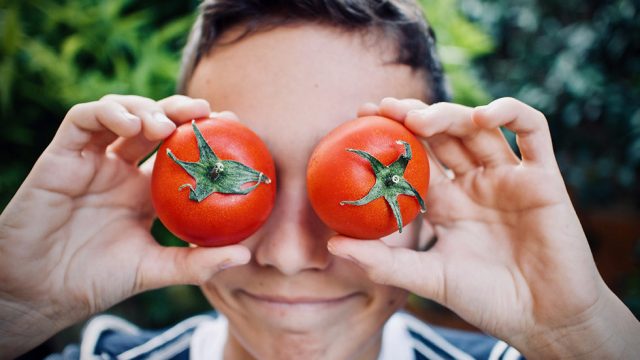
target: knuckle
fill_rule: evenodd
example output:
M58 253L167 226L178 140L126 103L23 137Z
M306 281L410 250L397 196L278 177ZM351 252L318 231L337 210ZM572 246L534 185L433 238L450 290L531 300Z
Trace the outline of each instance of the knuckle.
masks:
M95 103L88 102L90 103L81 103L73 105L68 111L67 114L68 117L73 116L75 115L83 112L92 106Z
M436 113L447 113L455 116L452 118L455 120L466 120L471 118L470 115L473 110L472 108L462 105L454 103L448 102L440 102L432 105L423 110L431 114Z
M490 103L487 107L495 109L493 111L506 111L510 109L516 111L521 111L521 107L525 104L520 101L512 97L503 97L495 100Z
M88 104L95 107L96 109L99 108L105 108L117 106L122 106L120 103L119 98L121 95L108 94L103 96L100 99L87 103Z
M532 126L539 127L548 127L548 122L545 115L541 111L522 102L519 102L518 112L524 115L524 117L528 119Z
M129 95L111 94L107 94L100 99L100 102L112 103L116 103L120 106L126 107L130 108L132 112L137 111L143 110L162 111L161 108L156 101L149 98L137 95Z
M141 96L135 95L129 95L125 98L134 108L136 107L151 108L155 108L159 109L160 107L157 102L149 98Z
M96 107L101 108L107 108L109 107L120 106L120 103L113 98L104 98L99 101L95 102Z
M113 94L106 94L100 98L100 101L111 101L115 102L123 97L123 95Z
M533 108L530 109L532 110L535 120L536 118L536 121L542 124L547 124L547 120L545 115L540 110Z
M414 108L424 108L428 106L426 103L418 99L410 98L406 98L408 99L401 99L402 103Z
M545 115L540 111L535 109L532 109L533 113L531 117L532 117L532 120L531 120L533 128L543 132L543 133L547 133L550 131L549 128L549 124L547 120Z
M452 104L447 102L439 102L431 105L427 108L423 109L425 111L429 111L429 109L431 109L430 111L441 111L445 110L450 109Z
M90 102L80 103L74 105L70 108L65 116L65 120L68 121L75 122L84 117L91 116L93 114L97 114L101 112L101 101L94 101Z
M533 122L537 125L545 125L546 127L547 121L546 116L539 110L515 98L511 97L504 97L494 101L495 105L501 108L508 109L512 109L516 114L520 114L525 115Z
M192 99L184 95L179 94L175 94L165 98L160 101L162 103L170 103L168 104L185 101L190 99Z
M496 102L499 104L501 104L509 106L519 106L523 104L522 102L513 97L505 97L498 99Z
M123 108L121 104L115 101L110 99L105 99L107 100L102 100L95 102L95 106L94 110L96 114L101 115L106 115L110 113L115 110Z

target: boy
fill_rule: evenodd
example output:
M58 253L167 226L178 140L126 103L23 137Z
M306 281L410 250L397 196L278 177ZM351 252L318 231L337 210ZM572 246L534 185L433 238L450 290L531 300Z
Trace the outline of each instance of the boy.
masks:
M198 284L221 316L191 319L155 337L115 318L99 318L89 325L79 352L84 356L172 358L351 359L494 358L519 356L515 348L528 357L630 358L638 351L639 323L600 279L555 161L546 122L539 112L513 99L501 99L478 109L447 103L441 70L434 51L434 42L416 4L404 1L244 1L205 2L186 47L179 95L156 102L136 96L109 95L96 102L77 105L68 112L59 131L0 218L0 254L1 344L5 358L21 354L61 329L140 291L175 284ZM149 197L149 176L154 160L136 164L179 124L208 115L213 108L219 117L239 119L265 140L278 167L278 193L273 213L261 230L240 244L222 248L164 248L155 243L148 231L154 216ZM357 108L359 115L379 114L399 121L430 144L436 158L453 171L452 178L434 170L425 218L380 241L359 241L337 236L321 223L310 208L305 192L306 161L320 137L353 116ZM482 330L500 339L432 329L406 314L398 313L410 291L442 303ZM498 128L505 125L517 134L522 160L512 152ZM419 251L425 238L438 240L428 251Z

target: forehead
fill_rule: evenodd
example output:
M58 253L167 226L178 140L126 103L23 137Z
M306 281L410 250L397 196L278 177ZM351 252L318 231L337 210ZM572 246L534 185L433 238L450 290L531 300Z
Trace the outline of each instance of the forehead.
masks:
M412 71L408 66L394 63L396 55L393 45L377 37L347 32L320 25L305 24L283 27L254 33L236 42L214 47L210 54L202 58L195 70L187 90L189 96L208 99L215 111L231 110L267 141L273 151L277 151L279 142L308 142L316 140L341 123L355 117L358 107L365 102L379 102L382 98L390 96L400 98L421 98L426 92L425 78L423 74ZM273 138L274 132L279 132L278 142Z

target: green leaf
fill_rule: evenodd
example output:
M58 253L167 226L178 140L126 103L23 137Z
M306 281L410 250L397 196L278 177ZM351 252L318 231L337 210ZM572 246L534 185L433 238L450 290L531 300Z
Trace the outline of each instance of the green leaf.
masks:
M483 83L479 76L473 71L474 67L473 61L477 58L493 51L493 42L489 34L476 24L467 19L460 11L457 0L421 0L427 19L436 33L438 44L438 51L448 78L452 86L454 101L463 104L471 106L484 104L490 100Z

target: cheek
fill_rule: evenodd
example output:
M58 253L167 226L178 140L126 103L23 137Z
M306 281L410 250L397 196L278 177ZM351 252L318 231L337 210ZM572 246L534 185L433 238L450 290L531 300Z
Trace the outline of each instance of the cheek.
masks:
M200 287L202 292L212 305L216 306L218 302L230 295L231 290L235 287L232 285L242 284L242 280L248 278L245 269L244 271L245 266L238 266L229 268L217 273L204 284Z
M395 287L388 286L382 285L375 285L376 296L378 303L378 309L381 310L381 314L390 315L397 311L399 309L405 306L408 299L409 293L405 290Z

